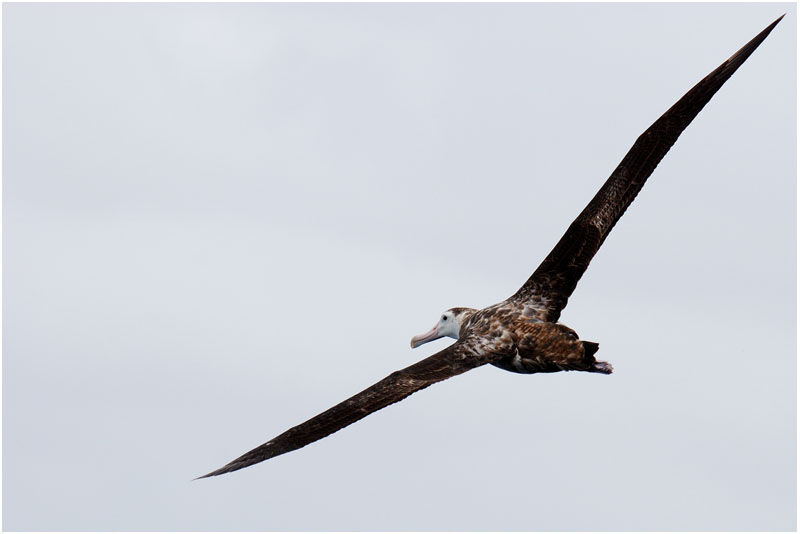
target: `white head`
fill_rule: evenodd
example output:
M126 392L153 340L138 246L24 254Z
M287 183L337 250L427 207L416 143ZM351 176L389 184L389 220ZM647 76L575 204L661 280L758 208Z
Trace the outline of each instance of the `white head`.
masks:
M476 310L468 308L452 308L443 312L435 326L427 333L415 336L411 340L411 347L415 348L430 341L444 337L450 337L458 340L461 327L466 321Z

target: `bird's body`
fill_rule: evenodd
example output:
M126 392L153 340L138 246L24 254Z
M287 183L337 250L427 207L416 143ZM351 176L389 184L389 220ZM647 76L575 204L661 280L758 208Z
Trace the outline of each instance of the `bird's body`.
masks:
M576 332L567 326L557 323L543 321L535 314L531 313L509 301L505 301L479 310L467 310L457 338L460 342L473 347L481 354L491 354L496 357L489 363L508 371L525 374L576 370L610 374L611 364L595 361L594 354L599 346L595 343L579 340Z
M488 363L514 373L547 373L561 371L581 371L605 374L612 373L611 364L595 360L598 344L580 339L574 330L557 322L567 301L597 251L658 164L684 130L716 92L761 43L781 19L779 18L696 85L643 133L590 202L569 227L564 235L523 286L513 295L500 303L478 310L467 308L452 308L444 312L431 331L411 339L412 348L444 336L456 338L457 342L421 361L394 373L354 396L263 444L203 478L237 470L302 447L326 436L425 387Z

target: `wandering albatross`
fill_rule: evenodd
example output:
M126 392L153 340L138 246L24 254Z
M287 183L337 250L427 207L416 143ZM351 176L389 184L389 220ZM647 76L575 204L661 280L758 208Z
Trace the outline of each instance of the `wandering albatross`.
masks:
M762 42L783 17L781 16L691 89L643 133L590 202L572 223L554 248L520 289L508 299L480 310L459 307L446 310L429 332L411 338L412 348L444 336L458 340L443 350L415 364L395 372L363 391L301 424L292 428L218 469L198 478L204 478L235 471L305 446L337 431L428 386L488 363L515 373L574 371L610 374L613 368L609 363L595 360L598 343L581 340L574 330L557 322L579 280L611 230L641 189L658 164L684 130L719 89Z

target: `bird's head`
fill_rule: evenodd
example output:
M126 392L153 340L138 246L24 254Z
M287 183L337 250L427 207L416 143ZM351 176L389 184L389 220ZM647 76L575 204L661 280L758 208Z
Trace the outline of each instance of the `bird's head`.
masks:
M415 336L411 340L411 347L415 348L430 341L444 337L459 338L459 334L462 326L477 310L469 308L451 308L442 313L434 327L427 333Z

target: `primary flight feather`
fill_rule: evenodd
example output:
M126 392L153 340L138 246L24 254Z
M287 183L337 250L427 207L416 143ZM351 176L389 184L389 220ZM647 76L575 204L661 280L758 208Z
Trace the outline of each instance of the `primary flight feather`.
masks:
M689 91L642 134L595 196L573 222L551 252L520 289L507 300L480 310L468 308L452 308L444 312L430 332L411 338L412 347L446 336L458 339L453 345L415 364L395 372L367 389L303 423L290 429L220 468L198 478L205 478L237 470L303 447L435 383L486 364L519 373L553 372L571 370L608 374L612 372L611 364L594 359L599 344L581 340L573 330L557 322L579 280L611 230L641 189L658 164L684 130L719 89L762 42L783 17L781 16Z

